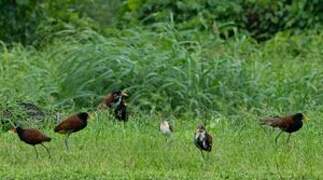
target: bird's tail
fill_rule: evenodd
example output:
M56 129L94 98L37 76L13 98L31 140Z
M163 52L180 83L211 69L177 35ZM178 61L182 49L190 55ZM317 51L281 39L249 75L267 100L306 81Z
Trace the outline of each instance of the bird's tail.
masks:
M279 124L279 118L266 118L264 120L263 118L260 122L260 125L266 125L274 127L277 127Z

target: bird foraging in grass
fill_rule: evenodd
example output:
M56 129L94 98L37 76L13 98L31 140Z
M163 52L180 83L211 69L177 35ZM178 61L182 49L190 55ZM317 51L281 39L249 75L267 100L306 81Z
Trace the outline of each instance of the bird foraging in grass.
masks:
M115 117L117 120L122 121L125 123L128 119L127 114L127 106L123 98L123 96L120 103L120 104L117 105L114 111Z
M103 98L102 102L99 104L98 108L100 109L108 107L109 108L115 108L122 102L123 98L123 97L127 97L128 95L126 93L119 90L115 90L113 91Z
M40 144L43 148L44 147L48 154L49 158L51 157L48 148L42 143L46 142L50 142L51 140L51 138L41 132L37 129L29 128L23 128L19 126L16 127L12 129L12 131L17 133L20 140L24 142L33 146L36 154L37 159L38 157L38 153L36 147L36 145Z
M201 124L199 124L195 132L194 138L194 142L195 146L199 149L203 158L204 158L203 151L210 152L211 152L212 148L212 139L213 139L211 135L207 132L205 126Z
M127 105L125 101L125 97L129 96L126 93L119 90L115 90L117 91L113 91L106 96L104 98L98 108L101 109L105 107L112 108L114 109L114 115L117 120L125 122L127 121Z
M302 128L303 124L303 120L307 120L307 119L303 113L297 113L292 115L281 117L274 117L266 118L262 120L261 125L266 125L270 126L274 128L278 128L281 130L277 136L276 136L275 141L277 144L278 139L280 136L282 132L284 132L289 133L288 137L287 142L289 142L291 134L297 131Z
M86 112L81 112L67 118L60 123L54 128L54 132L55 132L66 135L65 140L65 145L67 150L69 150L68 141L69 136L73 133L77 132L83 129L87 126L87 122L89 117L89 114Z
M125 93L120 91L116 91L117 95L112 104L112 108L114 108L114 114L116 119L120 121L123 121L124 123L128 120L127 115L127 105L125 101L125 97L129 96Z
M164 122L163 120L160 124L160 130L163 135L165 135L166 139L167 142L169 136L171 135L173 131L173 127L171 126L169 122L164 120Z

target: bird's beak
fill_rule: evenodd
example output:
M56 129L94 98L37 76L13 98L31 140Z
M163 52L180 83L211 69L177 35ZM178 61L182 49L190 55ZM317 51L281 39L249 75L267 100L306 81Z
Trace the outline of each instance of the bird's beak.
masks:
M8 132L11 133L16 133L16 128L11 128L11 130L10 128Z
M122 96L128 97L128 94L126 92L122 92Z
M304 121L307 122L310 120L308 118L305 114L304 116Z

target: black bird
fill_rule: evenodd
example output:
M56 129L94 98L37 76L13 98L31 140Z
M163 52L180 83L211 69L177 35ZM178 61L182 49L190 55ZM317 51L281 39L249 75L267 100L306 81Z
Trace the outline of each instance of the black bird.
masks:
M281 117L274 117L266 118L262 120L261 125L266 125L270 126L274 128L278 128L281 130L277 136L276 135L275 141L277 144L277 141L282 132L286 132L290 134L289 135L287 141L288 143L291 135L291 134L297 131L302 128L303 124L303 120L307 120L307 119L303 113L295 113L297 114Z
M124 96L121 96L121 100L118 104L117 103L114 111L115 117L116 119L120 121L126 122L128 120L127 115L127 106L124 99Z
M203 158L204 158L203 151L210 152L211 152L212 148L212 137L206 130L205 126L201 124L197 127L194 137L194 142L195 146L199 149Z
M29 128L23 128L19 126L16 127L12 129L12 130L17 133L20 140L24 142L33 146L36 153L36 157L38 158L38 153L35 145L36 145L40 144L43 148L44 147L50 157L51 157L48 148L42 143L46 142L50 142L51 140L51 138L41 132L37 129Z

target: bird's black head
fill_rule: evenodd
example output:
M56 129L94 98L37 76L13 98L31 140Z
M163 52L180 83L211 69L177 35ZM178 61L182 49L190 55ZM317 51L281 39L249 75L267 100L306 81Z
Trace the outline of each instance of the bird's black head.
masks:
M112 91L112 94L111 92L113 99L113 103L117 103L121 101L122 96L122 92L119 90L115 90L117 91Z
M303 113L297 113L293 115L293 119L298 120L296 121L301 121L305 118L304 117Z
M114 90L110 93L114 96L118 96L122 94L121 90Z
M23 130L23 128L19 126L16 126L14 129L17 134L20 134Z
M119 106L119 104L125 99L123 98L129 96L124 92L123 92L120 90L115 90L114 92L113 90L111 94L113 98L112 104L113 103L112 105L115 106Z
M114 90L110 93L115 97L120 96L125 96L123 97L128 96L125 92L123 92L120 90Z
M80 112L82 113L78 113L77 115L80 119L85 120L87 120L89 116L90 115L86 112Z

